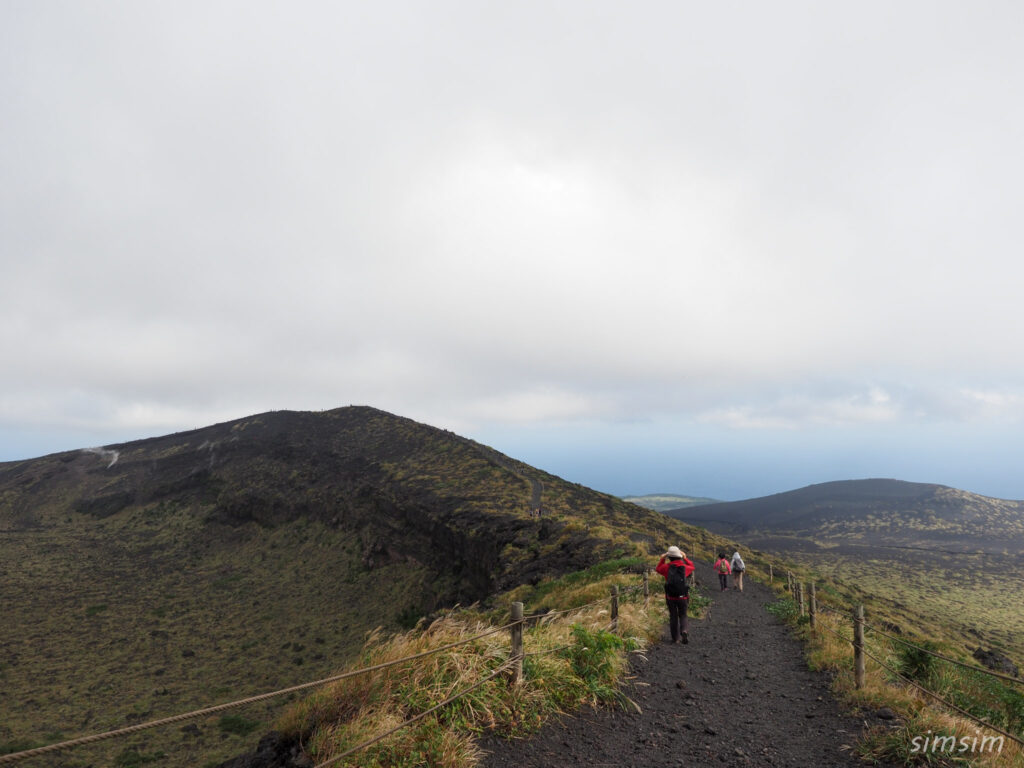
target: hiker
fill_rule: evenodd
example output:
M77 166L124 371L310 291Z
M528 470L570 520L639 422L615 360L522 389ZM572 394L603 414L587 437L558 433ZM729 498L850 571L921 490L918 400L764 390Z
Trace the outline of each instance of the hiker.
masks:
M654 569L666 579L664 588L669 615L672 643L688 643L687 619L689 596L689 589L687 579L694 571L694 565L677 546L670 546L662 556Z
M713 568L718 575L721 589L722 592L728 589L728 576L731 571L730 563L725 554L720 552L717 559L714 564Z
M745 569L745 564L737 549L733 554L730 565L733 576L733 585L736 590L743 592L743 576Z

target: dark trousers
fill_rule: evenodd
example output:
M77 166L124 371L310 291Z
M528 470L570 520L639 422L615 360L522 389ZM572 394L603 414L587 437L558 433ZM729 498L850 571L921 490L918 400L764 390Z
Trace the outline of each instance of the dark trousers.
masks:
M728 575L723 573L719 573L720 585L722 590L726 590L728 587Z
M679 639L680 633L687 632L687 627L688 599L678 600L666 599L669 615L671 637L674 642Z

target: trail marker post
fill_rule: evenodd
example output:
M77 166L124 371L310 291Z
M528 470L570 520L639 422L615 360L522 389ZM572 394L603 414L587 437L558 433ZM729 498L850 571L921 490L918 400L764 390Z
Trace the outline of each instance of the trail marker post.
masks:
M511 635L511 656L513 661L511 678L513 685L519 685L522 680L523 656L523 623L524 607L522 602L512 602L511 617L513 624L510 629Z
M645 609L649 604L650 595L649 588L649 572L646 568L643 573L643 591Z
M854 640L853 644L854 650L855 684L857 689L863 689L865 682L864 630L864 609L863 604L858 604L853 614L854 627Z
M617 585L613 585L611 588L611 630L617 633L618 629L618 602L619 590Z

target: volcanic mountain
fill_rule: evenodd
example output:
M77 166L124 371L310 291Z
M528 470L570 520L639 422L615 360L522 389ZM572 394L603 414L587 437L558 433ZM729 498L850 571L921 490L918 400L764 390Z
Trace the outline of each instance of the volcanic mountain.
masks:
M94 732L317 678L347 662L375 627L411 626L421 617L461 602L485 601L500 591L577 570L611 557L661 552L669 544L697 544L707 536L662 515L555 477L458 435L367 407L350 407L324 412L271 412L178 434L0 464L0 578L5 596L0 645L0 753L69 734ZM247 725L212 722L175 736L174 754L186 762L238 753ZM269 706L253 710L266 724L274 713Z

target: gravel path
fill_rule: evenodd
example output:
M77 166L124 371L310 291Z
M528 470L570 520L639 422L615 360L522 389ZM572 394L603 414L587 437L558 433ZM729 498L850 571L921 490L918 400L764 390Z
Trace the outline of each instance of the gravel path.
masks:
M531 738L511 741L493 738L481 744L489 754L482 763L485 768L538 768L552 766L585 766L589 768L714 765L811 767L818 766L864 767L849 750L862 729L863 722L840 712L823 675L808 671L800 643L764 606L775 598L767 587L747 579L744 592L719 591L717 577L707 564L697 563L697 574L714 601L705 621L690 620L688 645L673 645L668 642L667 610L662 643L652 646L644 657L636 656L632 679L625 692L642 707L642 714L613 710L591 710L550 723Z

